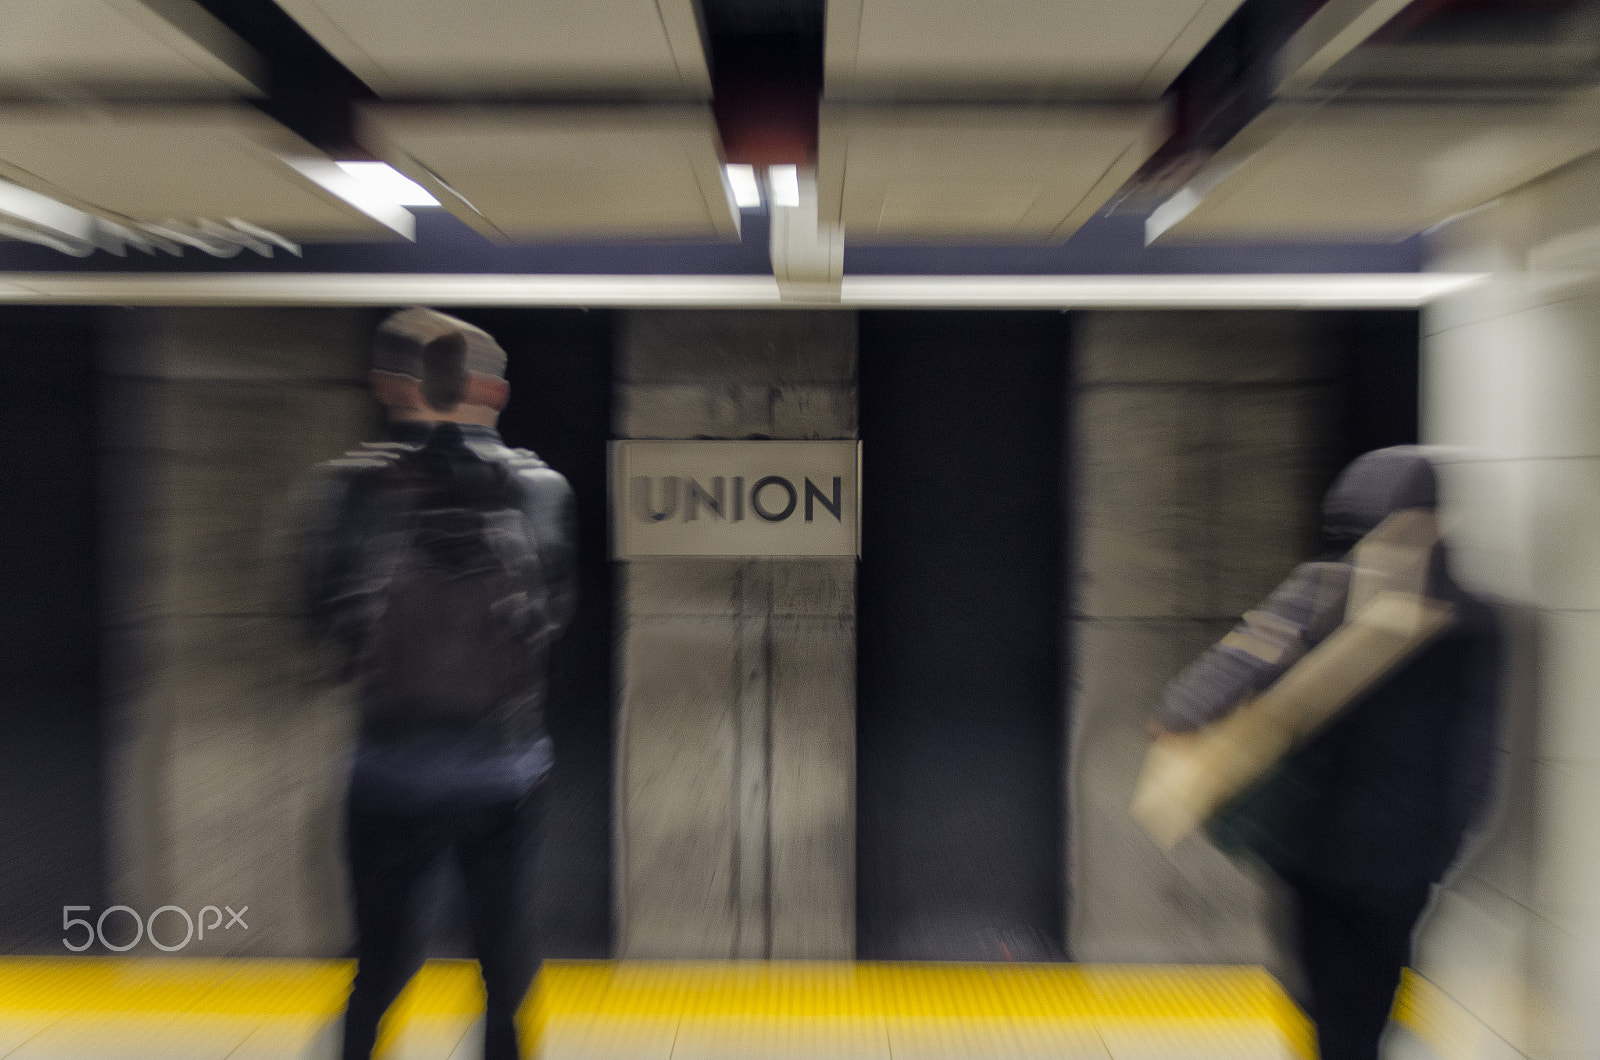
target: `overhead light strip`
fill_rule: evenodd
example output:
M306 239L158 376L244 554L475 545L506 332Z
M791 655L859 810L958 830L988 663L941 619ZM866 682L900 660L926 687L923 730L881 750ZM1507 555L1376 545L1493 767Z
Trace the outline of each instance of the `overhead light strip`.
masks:
M370 196L376 200L400 207L439 207L439 200L424 188L386 163L379 161L339 161L336 165L370 192Z
M772 276L579 276L436 274L254 274L0 273L0 302L167 305L262 305L361 306L430 303L468 306L677 307L769 307L786 305ZM893 276L845 276L837 305L843 308L1044 308L1059 309L1164 308L1412 308L1466 289L1487 278L1481 274L1422 273L1416 274L897 277Z
M1078 308L1138 308L1415 307L1472 286L1488 278L1480 274L1432 273L1321 274L929 277L848 276L843 280L842 303L847 305Z
M283 161L306 178L374 220L409 240L415 240L415 217L396 201L391 189L366 178L354 175L339 164L321 157L284 157Z
M725 173L735 206L741 209L754 209L761 205L761 197L758 179L754 166L743 164L729 164L724 167Z
M772 204L777 207L785 207L796 208L800 206L800 187L798 166L790 164L769 166L768 173L772 196Z

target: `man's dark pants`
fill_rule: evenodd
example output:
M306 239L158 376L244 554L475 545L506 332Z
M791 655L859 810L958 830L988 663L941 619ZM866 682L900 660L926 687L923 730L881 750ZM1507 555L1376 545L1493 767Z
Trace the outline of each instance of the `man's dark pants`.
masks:
M533 919L534 866L542 784L520 800L462 808L443 806L401 812L352 793L347 818L346 838L358 936L358 968L344 1023L344 1060L369 1060L376 1037L379 1020L423 963L431 924L433 881L446 858L458 865L464 886L471 937L481 967L487 995L484 1053L486 1060L516 1060L518 1052L515 1015L539 967Z
M1426 905L1430 890L1424 886L1407 888L1382 900L1355 901L1330 895L1303 880L1291 881L1298 910L1298 947L1310 997L1310 1015L1315 1020L1321 1060L1377 1060L1381 1036L1385 1030L1404 968L1409 964L1412 933Z

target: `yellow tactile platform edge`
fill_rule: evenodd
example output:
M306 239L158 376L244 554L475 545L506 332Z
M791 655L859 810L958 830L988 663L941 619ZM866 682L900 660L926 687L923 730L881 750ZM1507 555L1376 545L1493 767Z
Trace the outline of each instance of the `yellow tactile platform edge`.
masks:
M805 962L588 962L548 961L521 1015L534 1037L553 1021L611 1022L730 1019L798 1023L862 1020L1032 1023L1060 1027L1149 1029L1174 1034L1243 1030L1276 1034L1302 1057L1313 1058L1310 1024L1266 971L1249 967ZM350 962L235 959L0 958L0 1014L122 1015L165 1014L332 1019L341 1011L354 969ZM412 1020L473 1018L483 1007L482 987L473 961L436 961L429 964L400 998L385 1037ZM1423 978L1408 973L1394 1015L1448 1057L1463 1048L1453 1003Z
M1390 1017L1427 1043L1441 1060L1468 1060L1479 1055L1479 1046L1483 1028L1481 1023L1428 979L1407 968Z

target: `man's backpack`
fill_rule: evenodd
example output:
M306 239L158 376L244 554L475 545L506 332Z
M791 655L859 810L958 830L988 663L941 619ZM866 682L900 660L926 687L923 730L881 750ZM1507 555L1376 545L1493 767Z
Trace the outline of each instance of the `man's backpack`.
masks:
M426 447L399 455L373 474L373 518L359 562L360 573L342 611L361 686L363 737L380 741L444 734L476 735L499 741L529 736L538 724L536 705L551 628L547 586L537 550L527 537L516 475L502 463L480 458L464 445L458 429L441 427Z

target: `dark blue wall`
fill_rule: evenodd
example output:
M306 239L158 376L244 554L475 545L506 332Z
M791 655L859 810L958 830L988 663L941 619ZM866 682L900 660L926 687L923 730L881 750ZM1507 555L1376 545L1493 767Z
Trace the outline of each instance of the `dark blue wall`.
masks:
M103 905L103 744L100 707L96 583L96 395L94 311L75 308L12 307L0 309L0 431L5 432L0 464L0 785L0 952L61 953L62 906L69 904Z
M863 442L863 552L858 593L858 947L862 958L1035 959L1059 954L1062 917L1062 613L1067 470L1064 466L1068 316L1053 312L864 312L860 328L860 419Z

